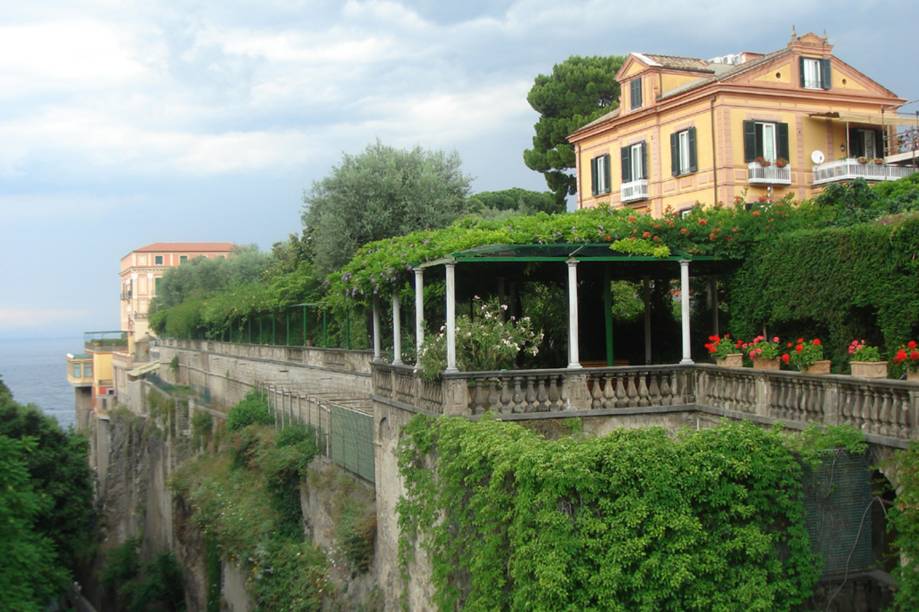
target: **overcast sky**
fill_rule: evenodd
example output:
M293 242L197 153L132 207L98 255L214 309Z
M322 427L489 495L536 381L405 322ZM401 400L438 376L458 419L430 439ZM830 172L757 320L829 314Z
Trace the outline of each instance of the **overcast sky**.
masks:
M267 246L300 229L301 194L347 152L355 153L377 138L390 145L458 150L476 191L514 187L544 189L542 178L521 163L536 117L525 100L533 78L571 55L624 54L633 50L708 57L744 50L771 51L786 44L791 30L828 32L836 54L905 98L919 98L913 26L919 21L919 3L904 1L731 0L555 1L540 0L384 2L302 0L131 2L113 0L1 1L0 21L0 337L61 334L118 327L118 260L132 249L154 241L230 241Z

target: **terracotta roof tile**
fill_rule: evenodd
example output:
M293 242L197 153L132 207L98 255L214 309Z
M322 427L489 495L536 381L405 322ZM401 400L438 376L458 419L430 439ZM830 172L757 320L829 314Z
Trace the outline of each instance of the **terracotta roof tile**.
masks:
M655 54L644 53L643 55L658 63L663 67L669 69L711 73L713 70L709 61L698 58Z

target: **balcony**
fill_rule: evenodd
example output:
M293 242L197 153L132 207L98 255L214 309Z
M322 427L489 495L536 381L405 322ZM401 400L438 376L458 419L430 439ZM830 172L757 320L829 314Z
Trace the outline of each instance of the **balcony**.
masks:
M862 164L855 157L841 160L833 161L814 166L814 176L813 185L819 185L839 181L853 180L860 178L871 181L897 180L911 175L918 170L913 167L899 166L888 164L878 164L871 161Z
M623 203L627 203L644 200L648 198L648 183L647 179L641 179L621 184L620 192L621 202Z
M92 387L93 383L93 360L92 355L84 354L67 354L67 379L68 383L75 387Z
M128 345L127 332L116 330L112 331L96 331L84 332L84 345L86 350L94 352L110 352L126 349Z
M748 183L751 185L791 185L791 169L790 164L780 167L775 165L763 166L754 161L748 164Z

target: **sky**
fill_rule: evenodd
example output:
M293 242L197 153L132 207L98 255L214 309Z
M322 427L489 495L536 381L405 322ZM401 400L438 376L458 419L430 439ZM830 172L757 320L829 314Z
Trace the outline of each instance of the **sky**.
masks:
M0 273L0 337L74 335L84 330L118 328L118 260L133 249L156 241L229 241L266 247L299 230L303 192L329 173L344 153L357 153L377 139L388 145L458 151L477 191L519 187L544 190L543 178L522 164L522 151L530 145L536 116L525 100L534 78L571 55L610 55L641 51L709 58L743 50L771 51L786 45L791 31L827 33L837 55L906 99L919 98L919 79L910 25L919 22L919 3L909 0L838 0L830 7L825 0L652 0L621 2L615 0L381 1L274 0L234 1L0 0Z

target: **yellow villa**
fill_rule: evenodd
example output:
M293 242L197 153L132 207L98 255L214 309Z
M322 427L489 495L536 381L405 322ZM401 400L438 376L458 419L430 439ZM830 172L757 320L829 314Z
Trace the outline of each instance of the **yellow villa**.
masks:
M575 148L578 180L577 207L625 206L659 215L668 208L679 212L699 202L706 203L779 198L789 193L800 200L818 192L828 183L861 177L871 180L891 180L912 174L916 168L894 164L910 157L898 154L896 126L915 125L916 119L897 115L896 110L906 101L832 54L832 47L825 38L811 33L792 37L786 47L768 54L745 52L707 60L632 52L615 77L621 87L620 107L577 130L567 138Z

